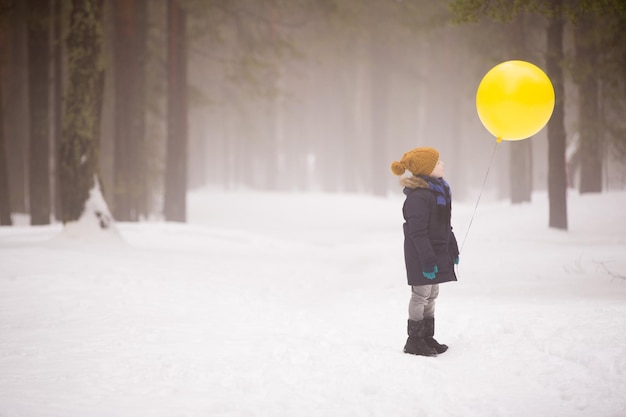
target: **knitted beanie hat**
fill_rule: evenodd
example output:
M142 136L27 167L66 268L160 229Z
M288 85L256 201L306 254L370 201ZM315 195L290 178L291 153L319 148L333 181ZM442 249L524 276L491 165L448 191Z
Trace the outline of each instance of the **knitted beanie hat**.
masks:
M439 152L435 149L431 147L419 147L405 153L400 161L394 161L391 165L391 169L394 174L399 176L404 174L405 170L409 170L414 175L430 175L433 171L439 159Z

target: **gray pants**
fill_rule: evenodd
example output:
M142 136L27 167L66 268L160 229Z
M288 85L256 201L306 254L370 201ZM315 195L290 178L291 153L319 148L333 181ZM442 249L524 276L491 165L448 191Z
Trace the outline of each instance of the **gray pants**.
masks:
M436 299L439 294L439 284L432 284L434 285L411 286L411 296L408 311L410 320L419 321L423 320L425 318L430 318L434 317Z

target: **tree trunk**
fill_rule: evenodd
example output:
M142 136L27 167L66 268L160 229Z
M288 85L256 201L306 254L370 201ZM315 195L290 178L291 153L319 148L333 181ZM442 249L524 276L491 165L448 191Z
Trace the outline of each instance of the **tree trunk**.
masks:
M136 139L132 133L133 116L134 88L136 80L135 73L133 44L135 35L135 25L134 0L116 0L113 5L114 35L114 80L115 84L114 125L114 183L112 191L113 201L112 207L115 218L120 221L131 221L131 196L132 168L136 155Z
M136 144L135 162L132 166L133 183L131 201L133 219L137 220L142 216L147 217L149 213L148 200L148 166L147 162L148 146L146 142L146 92L148 40L148 0L135 0L136 12L134 51L135 55L134 69L135 73L134 96L132 115L133 113L132 135Z
M11 156L8 160L10 198L12 211L16 213L27 213L28 177L28 147L30 127L29 122L27 52L26 1L16 2L14 11L15 17L2 21L7 27L8 37L6 45L7 49L4 76L5 81L4 99L6 104L4 110L6 154Z
M348 60L350 63L347 72L341 80L343 86L342 93L345 97L346 102L344 106L347 112L343 119L345 139L343 143L343 158L341 162L344 168L345 182L345 191L349 193L362 192L369 189L369 179L363 171L361 164L355 163L355 159L363 158L363 150L361 144L361 138L367 137L371 127L366 125L367 115L372 107L369 103L370 97L368 90L368 63L364 58L367 53L366 38L359 36ZM384 175L390 175L386 171Z
M549 208L549 227L566 230L568 226L567 209L567 184L565 162L565 151L566 135L564 123L564 91L563 72L561 66L563 58L563 31L562 0L552 0L552 4L557 13L550 19L547 31L547 47L546 64L547 74L551 79L555 92L555 106L548 128L549 151L548 159L549 163L548 182Z
M28 7L28 65L29 87L30 123L29 164L29 205L32 225L42 225L49 224L51 211L50 202L50 156L49 135L50 131L49 118L50 42L49 20L50 16L50 0L29 0Z
M593 17L584 14L576 23L575 28L576 72L578 76L574 78L577 83L579 92L578 109L579 132L580 136L580 193L602 192L602 140L599 127L599 95L598 80L595 74L598 52L592 43L594 27Z
M29 210L32 225L44 225L50 223L51 206L50 201L50 146L49 142L50 126L49 90L50 70L50 33L49 29L50 9L50 0L29 0L28 7L28 32L27 36L28 50L29 119L30 130L29 153Z
M167 60L168 82L167 88L168 94L167 114L168 120L166 154L164 212L165 218L170 221L186 222L187 162L187 114L186 33L186 18L185 13L176 0L168 0L168 56Z
M5 106L3 90L3 83L5 76L3 65L0 65L0 226L7 226L12 224L11 211L9 172L4 124L5 113L4 108ZM0 28L0 59L4 60L8 44L7 40L8 30L3 24Z
M6 152L4 128L4 119L2 87L2 83L0 81L0 226L12 225L11 214L11 210L8 173L7 156ZM4 39L1 33L0 34L0 43ZM0 27L0 33L4 30Z
M52 108L53 126L53 136L54 168L53 209L57 220L62 221L62 211L60 181L59 156L62 133L63 113L63 49L62 20L63 0L53 0L53 46L52 50L53 70L54 75L53 80L53 104Z
M532 190L533 186L532 179L532 140L524 140L522 141L512 141L509 147L510 151L510 194L512 204L518 204L531 201ZM525 21L525 14L521 14L517 16L512 25L511 38L512 43L511 48L513 55L522 58L527 56Z
M101 53L101 44L103 0L72 0L71 4L69 33L67 41L68 55L68 70L69 80L63 126L63 135L60 152L61 184L64 223L78 220L81 216L98 172L98 160L100 113L102 108L103 76Z
M389 158L387 155L387 140L388 106L387 100L389 92L389 75L386 70L387 66L386 51L387 46L381 41L380 29L373 25L372 31L371 44L371 87L372 91L371 96L371 145L370 149L371 155L371 166L370 164L372 193L376 196L385 196L387 193L387 187L389 176Z
M114 117L115 121L113 209L117 220L128 221L137 221L140 214L147 214L146 201L146 175L145 152L142 148L144 143L145 123L145 83L146 77L145 64L147 45L147 0L116 0L114 4L114 48L115 94Z
M530 139L521 141L512 141L510 144L510 168L511 204L519 204L531 201L532 187L532 148Z

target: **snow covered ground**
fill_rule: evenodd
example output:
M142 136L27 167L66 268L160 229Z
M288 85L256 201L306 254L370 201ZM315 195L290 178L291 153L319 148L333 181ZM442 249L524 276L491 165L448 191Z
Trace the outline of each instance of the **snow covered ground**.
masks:
M437 313L437 338L451 349L434 359L403 354L409 293L404 274L401 228L401 191L393 198L318 194L226 193L205 191L190 194L188 225L162 223L116 224L121 238L99 239L71 235L58 226L0 228L0 417L286 416L485 417L571 416L626 417L626 192L569 197L569 233L549 229L547 196L538 193L532 204L513 206L504 202L481 202L462 252L458 283L442 284ZM455 204L453 222L460 243L464 239L474 204Z

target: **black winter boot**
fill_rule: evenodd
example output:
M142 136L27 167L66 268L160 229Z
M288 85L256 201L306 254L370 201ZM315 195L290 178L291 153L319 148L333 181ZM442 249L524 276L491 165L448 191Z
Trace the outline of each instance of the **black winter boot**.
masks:
M406 353L423 356L437 356L437 351L426 343L424 329L424 320L420 321L408 320L407 331L409 336L404 348L404 352Z
M434 317L430 318L424 318L424 330L425 340L428 346L436 350L437 353L440 354L445 352L448 350L448 346L444 344L440 344L437 340L433 339L435 327L434 322Z

